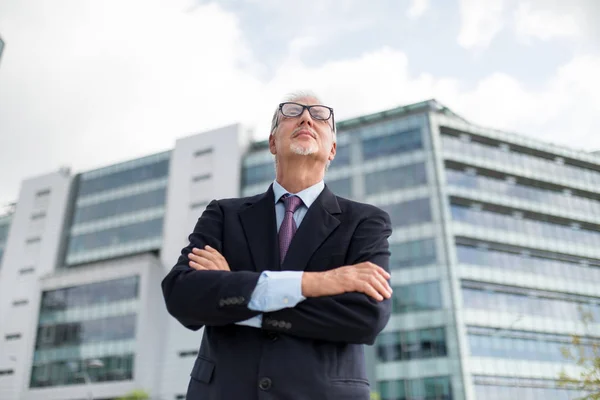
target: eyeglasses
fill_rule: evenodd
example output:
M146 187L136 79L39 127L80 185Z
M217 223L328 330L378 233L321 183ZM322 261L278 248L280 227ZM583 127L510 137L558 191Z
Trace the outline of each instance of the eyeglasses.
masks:
M303 114L303 113L306 108L313 119L325 121L330 119L333 115L333 108L322 105L305 105L293 102L287 102L279 104L279 109L282 115L286 117L297 117Z

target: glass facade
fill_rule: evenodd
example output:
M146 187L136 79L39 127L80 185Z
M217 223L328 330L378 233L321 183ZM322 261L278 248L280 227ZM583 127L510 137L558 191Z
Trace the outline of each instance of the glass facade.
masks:
M597 188L600 184L600 169L598 165L580 166L569 164L569 160L565 160L551 154L530 154L536 151L519 148L511 149L509 145L490 140L486 144L471 135L471 141L450 135L442 134L441 139L444 151L460 154L470 158L484 160L525 170L538 174L552 177L559 180L584 184ZM449 132L442 128L442 133Z
M401 131L381 136L363 139L362 144L362 152L364 160L369 160L384 156L395 155L406 152L414 151L422 148L423 146L422 134L420 129L411 129L409 130Z
M392 310L393 313L406 313L422 311L428 311L442 308L442 302L439 282L433 281L399 286L393 285Z
M468 327L469 346L471 356L480 357L502 358L514 360L523 360L562 363L575 363L574 359L568 361L560 350L571 347L572 336L526 331L521 331L480 327ZM583 337L580 343L585 350L587 358L594 355L593 345L600 345L600 338L594 339Z
M418 379L396 380L391 381L385 380L379 382L379 388L381 400L451 400L455 397L452 396L451 385L449 377L427 377L429 378Z
M485 284L485 285L474 282L463 282L462 295L465 308L486 310L496 312L502 312L536 316L566 321L581 321L581 311L591 314L595 321L600 321L600 297L590 297L570 294L507 286Z
M447 353L446 347L445 328L429 328L411 331L389 332L382 333L378 336L376 345L378 358L381 362L400 361L438 357L444 357Z
M134 194L100 203L80 207L75 210L74 223L78 224L101 219L112 217L129 213L143 209L149 209L165 205L166 188L161 188L147 192Z
M98 260L160 249L162 239L162 232L170 158L170 153L165 152L79 175L79 182L66 257L66 266L72 266Z
M391 256L389 265L392 270L412 267L433 265L437 263L436 251L434 238L427 238L425 239L421 239L398 243L391 243L390 248Z
M162 232L163 218L152 219L152 220L135 223L91 233L77 235L72 237L68 247L69 254L75 255L77 253L124 244L141 240L154 238Z
M564 387L560 387L557 381L549 379L518 378L512 377L491 377L479 375L473 377L473 380L477 399L502 400L510 399L537 400L572 400L584 397L590 393L579 390L571 384Z
M85 176L81 178L78 195L83 197L89 195L119 188L129 186L133 183L141 183L165 177L168 175L169 167L169 157L154 162L119 170L100 176L93 176L87 180Z
M139 279L136 275L129 277L44 292L42 296L30 385L31 388L79 384L89 381L98 382L128 380L133 379L134 349L139 292Z
M595 247L600 245L600 231L592 228L583 226L583 224L562 220L558 217L552 217L541 215L527 215L517 210L512 210L483 205L481 209L476 209L454 203L451 208L452 217L456 221L480 227L523 234L558 241L565 241Z
M427 180L425 163L418 163L394 168L381 171L376 171L365 175L365 191L367 195L378 194L399 189L414 187L426 184Z
M325 182L331 191L338 196L346 198L352 198L352 178L350 177L346 178L342 178L334 180L328 180L326 176Z
M595 222L600 214L600 163L591 163L584 154L578 159L551 153L541 145L529 147L497 140L499 136L463 132L442 126L440 130L445 183L448 187L451 222L469 225L474 233L495 229L493 242L482 241L480 236L469 237L471 230L460 229L460 236L453 238L459 271L475 276L473 268L488 268L490 273L479 281L462 277L461 286L464 309L505 314L496 319L497 326L467 326L467 334L470 357L480 357L472 376L476 400L533 399L573 399L586 394L573 387L559 388L557 384L558 374L539 379L539 363L549 363L548 372L557 364L570 364L561 350L571 347L573 337L567 331L580 324L585 314L600 322L600 296L588 296L590 283L600 282L600 260L588 257L600 243L600 226ZM489 365L477 372L487 357L520 362L512 377L489 374L495 367ZM535 330L515 330L514 323L504 327L506 313L519 320L523 316L540 318ZM516 273L528 274L531 278L519 280L519 286L492 283L504 275L508 278ZM598 334L581 339L586 352L591 355L593 345L600 343ZM574 288L573 292L558 292L552 280L570 283L561 287ZM561 334L544 331L550 327L561 330ZM513 239L506 244L502 237ZM583 252L587 257L577 256Z
M470 171L447 168L446 172L447 184L463 188L474 189L489 193L521 199L545 205L551 205L556 208L569 210L587 215L600 216L600 198L590 198L567 191L562 188L548 184L542 184L537 182L500 174L495 174L495 176L487 176L471 169Z
M413 200L382 206L380 207L389 214L391 219L392 225L396 227L407 227L411 225L420 224L430 222L432 218L429 198L419 198Z
M268 182L272 182L275 178L275 168L274 161L271 161L261 164L249 166L244 166L242 170L242 186L248 186L259 183Z
M505 271L523 272L543 276L547 276L571 280L590 281L600 282L600 262L591 260L542 251L526 250L508 246L504 246L500 248L495 248L485 243L477 244L457 244L456 251L458 262L465 265L487 267Z

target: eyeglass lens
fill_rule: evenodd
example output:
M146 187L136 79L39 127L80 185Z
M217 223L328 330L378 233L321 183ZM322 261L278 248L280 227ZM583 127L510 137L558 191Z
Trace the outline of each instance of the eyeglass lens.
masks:
M322 120L326 120L330 118L331 114L331 110L327 107L318 105L310 106L306 106L294 103L284 103L281 109L283 116L294 117L298 116L302 114L304 110L304 108L308 108L311 116L316 119Z

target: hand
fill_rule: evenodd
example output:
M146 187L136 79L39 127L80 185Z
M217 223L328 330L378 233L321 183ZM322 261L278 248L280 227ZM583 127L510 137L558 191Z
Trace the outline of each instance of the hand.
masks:
M194 269L199 270L215 270L230 271L229 265L223 256L215 249L207 245L204 249L193 248L191 253L189 253L188 258L190 259L189 266Z
M350 292L361 292L379 301L390 298L392 294L392 290L389 284L390 274L380 267L370 262L364 262L357 264L338 268L322 272L304 272L302 279L302 294L306 297L317 297L335 295Z

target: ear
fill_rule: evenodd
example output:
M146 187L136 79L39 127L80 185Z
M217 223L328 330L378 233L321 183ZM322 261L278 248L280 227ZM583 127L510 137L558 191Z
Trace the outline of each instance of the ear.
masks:
M332 144L331 150L328 157L328 160L331 161L334 159L336 154L336 149L337 145L334 141Z
M271 154L276 155L277 153L276 145L275 141L275 137L276 129L274 133L269 136L269 147Z

